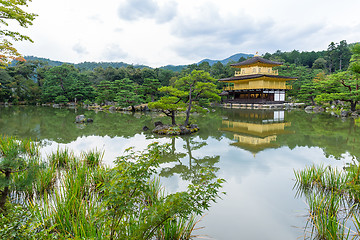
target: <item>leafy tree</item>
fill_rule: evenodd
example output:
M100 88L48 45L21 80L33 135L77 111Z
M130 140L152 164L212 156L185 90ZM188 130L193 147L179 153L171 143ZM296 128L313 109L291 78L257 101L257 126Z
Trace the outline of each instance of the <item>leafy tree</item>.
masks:
M96 93L97 97L96 98L96 102L99 104L103 104L107 101L114 101L115 97L114 87L114 83L104 80L100 82L101 83L97 86Z
M158 90L156 89L160 88L161 84L159 80L157 79L145 78L144 82L140 88L140 92L146 97L146 96L150 95L151 101L154 102L155 100L156 93L158 93Z
M153 102L148 103L148 107L151 109L157 109L159 110L167 116L171 118L171 121L172 125L176 125L176 114L180 111L184 111L186 108L186 104L182 100L186 95L186 93L177 89L173 87L169 86L170 87L162 87L158 89L159 91L167 94L167 96L161 97L160 100Z
M95 90L88 79L87 76L81 73L70 86L69 94L70 98L75 100L75 102L79 101L90 100L94 100L95 96Z
M199 104L195 104L201 99L206 99L215 101L219 101L220 99L219 95L220 91L216 87L215 83L216 79L212 78L208 72L194 70L191 74L185 77L178 79L175 83L175 87L185 92L187 97L187 98L184 102L187 104L186 117L184 124L186 127L189 123L190 114L193 110L199 111L203 108Z
M0 101L4 101L9 100L12 94L11 88L9 87L9 83L11 83L12 79L12 78L6 70L0 68Z
M212 76L215 78L219 79L224 78L227 76L226 71L223 65L219 60L217 63L213 64L210 71Z
M301 86L299 93L299 97L298 97L300 101L306 101L311 100L312 105L315 105L315 100L314 102L315 97L319 94L318 84L315 83L317 82L312 81L311 82L305 83Z
M318 96L316 100L321 102L335 100L339 100L351 103L350 104L351 111L355 111L357 103L360 101L360 88L359 90L360 82L360 44L356 44L352 49L353 54L351 58L351 62L348 70L343 72L339 72L335 74L329 75L329 80L340 85L336 92L328 93L324 93Z
M176 73L173 71L165 69L157 69L157 78L160 82L162 86L168 86L169 84L170 79L175 76L176 76Z
M58 96L63 95L69 99L74 99L71 92L72 86L77 80L79 76L79 72L73 65L64 64L63 65L51 68L50 70L46 72L46 76L45 81L43 87L43 96L45 101L53 101Z
M37 15L32 13L28 13L21 8L23 6L28 7L28 0L0 0L0 24L7 26L9 26L9 22L12 20L16 21L22 27L27 28L30 24L31 26L33 21ZM24 61L19 52L14 48L12 43L8 40L10 39L14 41L22 41L24 40L32 42L32 40L27 36L11 30L2 29L0 32L0 38L2 39L0 43L0 66L4 67L12 60L20 60Z
M316 59L313 64L312 67L312 68L316 69L320 69L325 70L326 68L327 62L324 58L320 57L321 58Z
M295 66L295 64L290 64L286 63L282 65L275 68L279 70L279 75L294 77L297 77L297 80L291 81L290 82L291 86L292 84L292 89L288 91L288 96L293 96L297 97L299 93L300 89L302 85L310 82L315 78L318 73L322 72L322 70L318 69L313 69L306 66Z
M338 69L341 71L347 68L348 67L351 56L351 52L350 49L347 44L346 40L342 40L337 46L338 54Z
M8 86L11 90L12 94L11 101L26 101L34 103L40 99L40 89L38 85L35 81L35 70L36 66L30 62L17 62L15 66L6 68L7 70L12 77L12 81L8 83Z
M346 72L340 72L329 76L329 81L336 83L340 83L341 87L338 88L336 92L330 93L323 93L318 96L317 96L315 100L319 102L326 102L336 100L338 100L342 101L349 102L350 104L351 111L355 111L357 102L360 100L359 83L359 77L355 74L349 71L344 71Z
M115 80L114 84L115 96L115 100L119 106L124 107L132 106L131 107L132 111L135 111L135 105L137 105L141 103L140 95L138 94L137 90L138 86L132 81L128 78L126 78L119 80Z
M65 104L69 102L69 99L63 95L59 95L61 96L57 96L54 100L55 103L61 104Z
M201 63L200 63L197 68L197 70L202 70L206 72L210 72L211 68L210 64L208 63L210 62L205 61Z
M168 94L168 96L162 97L158 102L149 103L150 108L160 109L164 113L172 119L172 124L175 125L176 123L175 118L176 112L184 110L184 107L186 107L186 116L184 126L189 125L190 113L194 111L203 111L203 107L201 103L206 104L209 100L216 101L220 100L218 93L221 93L216 87L215 83L216 79L212 78L209 73L201 70L193 70L192 73L175 81L173 86L160 88L159 91L164 92Z

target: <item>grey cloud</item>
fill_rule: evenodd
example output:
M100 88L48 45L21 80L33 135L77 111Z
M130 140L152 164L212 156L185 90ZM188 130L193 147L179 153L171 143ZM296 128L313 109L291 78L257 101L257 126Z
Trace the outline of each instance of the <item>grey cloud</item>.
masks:
M118 12L118 16L122 19L129 21L134 21L142 18L155 19L157 23L165 23L170 21L176 16L177 12L177 5L175 1L169 2L162 6L159 6L157 2L152 0L127 0L124 4L119 7Z
M184 15L178 16L171 24L172 34L180 39L184 44L173 45L174 51L181 56L193 59L213 58L219 56L224 56L224 52L228 52L231 54L238 52L249 53L254 53L259 50L260 53L273 52L278 49L285 51L296 49L305 50L315 46L314 39L318 38L321 33L325 31L326 27L325 23L320 23L296 26L291 25L283 22L279 23L275 22L272 18L266 18L260 20L248 15L239 13L238 15L220 15L216 8L210 5L204 7L201 13L188 16Z
M168 2L163 6L159 8L159 10L156 15L156 19L157 23L165 23L170 21L175 18L175 17L177 14L177 4L175 1L171 1L169 2Z
M248 42L249 40L256 41L257 32L266 33L274 24L271 18L261 21L256 21L250 16L244 14L240 14L235 16L221 16L215 7L209 6L204 6L203 10L198 14L194 14L190 16L178 16L175 21L172 22L172 34L177 37L183 40L187 44L174 46L174 50L180 55L197 59L218 56L223 56L224 51L228 51L234 53L234 49L239 51L246 52L247 49L240 49L240 46ZM260 39L264 38L260 35Z
M107 45L103 51L103 57L108 61L119 61L128 56L128 55L119 45L115 44L109 44L111 45Z
M79 43L75 44L72 48L72 50L76 52L77 54L82 55L87 54L88 52L86 48L82 45Z

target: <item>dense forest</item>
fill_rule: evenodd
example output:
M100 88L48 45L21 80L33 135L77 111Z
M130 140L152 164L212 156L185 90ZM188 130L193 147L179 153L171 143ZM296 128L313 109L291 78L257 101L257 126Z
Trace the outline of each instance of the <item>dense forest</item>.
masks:
M122 63L95 63L87 62L79 64L73 64L50 61L29 56L26 62L19 61L0 70L0 102L18 104L55 103L80 102L104 104L116 102L120 106L126 106L150 102L160 98L161 94L157 89L164 86L171 86L176 80L188 75L194 70L201 70L207 72L215 79L233 76L234 71L229 64L245 60L245 57L241 57L236 61L230 61L225 65L219 61L215 63L210 61L204 61L186 66L172 66L175 71L164 68L153 68L142 66L135 66ZM356 50L358 45L349 44L344 40L339 43L330 42L327 50L315 52L300 52L296 50L289 52L283 52L279 50L274 53L267 53L263 55L264 58L285 63L278 68L280 75L297 77L298 79L290 83L293 89L288 92L288 100L306 102L314 104L336 100L346 101L353 105L358 101L358 82L359 77L355 64L358 60L358 55ZM218 82L218 89L222 88L222 84Z

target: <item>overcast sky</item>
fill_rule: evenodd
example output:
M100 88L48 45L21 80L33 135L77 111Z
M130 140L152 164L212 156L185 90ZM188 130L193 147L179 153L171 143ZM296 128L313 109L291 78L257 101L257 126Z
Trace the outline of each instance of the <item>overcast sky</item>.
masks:
M300 51L325 50L330 42L345 40L349 43L360 41L360 0L354 0L271 0L254 0L248 1L234 0L82 0L32 0L27 11L38 14L33 26L26 29L10 26L31 37L35 43L19 42L14 44L22 54L48 58L55 60L77 63L87 61L120 61L132 64L143 64L153 67L163 66L169 64L177 65L197 62L205 58L216 59L224 59L236 53L263 54L267 52L273 53L277 50L290 51L295 49Z

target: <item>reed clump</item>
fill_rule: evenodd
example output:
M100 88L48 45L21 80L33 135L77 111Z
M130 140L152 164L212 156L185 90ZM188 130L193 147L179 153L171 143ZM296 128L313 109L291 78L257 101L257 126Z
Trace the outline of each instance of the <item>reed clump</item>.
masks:
M305 228L305 233L309 234L311 239L353 239L359 237L359 231L360 227L358 219L359 214L360 192L359 164L353 163L342 169L322 165L307 167L303 170L293 171L296 179L295 188L298 196L304 196L309 207L309 215L308 222ZM352 230L350 226L354 227Z

